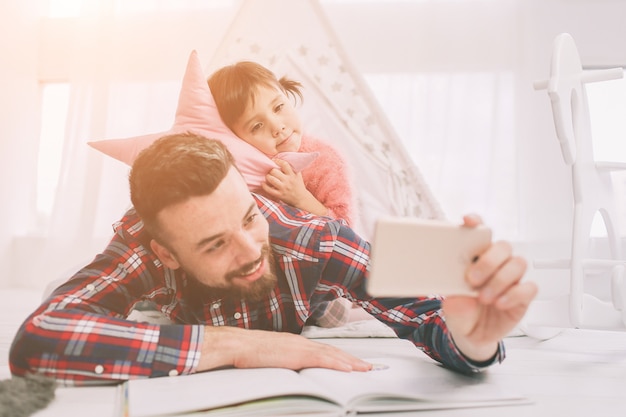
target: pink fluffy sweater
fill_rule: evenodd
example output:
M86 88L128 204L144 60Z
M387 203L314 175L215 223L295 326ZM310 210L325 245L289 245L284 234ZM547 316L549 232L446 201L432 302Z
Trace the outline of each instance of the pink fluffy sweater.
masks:
M356 210L351 183L351 176L348 165L338 150L323 140L307 135L303 135L299 152L319 152L319 156L306 168L301 173L306 187L328 210L328 216L339 219L343 219L352 227L356 218Z

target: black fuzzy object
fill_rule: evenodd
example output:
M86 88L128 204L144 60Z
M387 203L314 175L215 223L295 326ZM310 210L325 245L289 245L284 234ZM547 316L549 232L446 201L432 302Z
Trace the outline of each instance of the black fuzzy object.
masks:
M54 397L55 393L56 383L54 379L41 375L36 374L23 377L16 377L14 376L10 379L0 380L0 417L26 417L37 411L46 407Z

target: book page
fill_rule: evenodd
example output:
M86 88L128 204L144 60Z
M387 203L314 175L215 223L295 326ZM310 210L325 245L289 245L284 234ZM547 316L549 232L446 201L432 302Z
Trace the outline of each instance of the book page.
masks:
M322 384L338 398L337 400L349 405L349 412L365 412L411 410L446 408L460 408L508 403L527 403L528 401L524 396L506 391L499 386L485 382L485 375L479 374L468 376L454 372L421 358L364 358L374 364L374 370L367 372L353 372L349 373L317 368L300 371L303 376Z
M508 393L497 386L486 382L484 375L465 376L446 369L425 358L387 357L366 359L375 365L374 370L367 372L344 372L318 368L306 369L299 372L275 368L239 369L224 369L183 376L133 380L128 382L128 408L130 417L153 417L173 415L219 409L220 415L279 416L281 411L298 410L300 414L315 413L326 413L333 409L335 415L355 413L450 408L459 408L505 404L528 403L527 399L519 395Z
M128 408L130 417L148 417L163 416L230 406L256 400L288 395L297 396L319 396L323 398L329 398L316 383L301 377L297 372L286 369L270 368L258 368L256 369L226 369L181 376L131 380L128 384Z
M285 417L303 416L326 417L336 417L344 414L344 411L335 404L322 401L318 398L311 397L291 396L286 397L275 397L212 410L196 412L188 414L184 414L184 417L209 417L213 416L220 417Z

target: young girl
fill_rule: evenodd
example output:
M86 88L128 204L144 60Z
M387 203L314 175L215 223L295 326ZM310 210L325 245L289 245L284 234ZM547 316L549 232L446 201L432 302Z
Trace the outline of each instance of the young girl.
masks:
M343 219L353 227L355 212L352 192L346 162L336 149L327 143L303 133L300 119L294 106L298 98L302 100L301 83L283 77L278 79L270 70L254 62L242 61L218 70L209 77L208 84L223 122L239 137L275 160L279 168L270 170L262 186L263 192L270 198L278 200L314 214ZM339 298L320 306L311 318L321 327L332 327L344 324L350 319L351 305L347 300ZM309 166L299 173L295 173L288 163L275 157L279 152L318 152L318 156Z
M327 143L302 132L301 122L294 105L299 97L302 101L301 84L283 77L279 80L271 71L254 62L244 61L219 69L209 77L208 83L222 120L236 135L273 159L279 168L271 170L261 188L267 196L312 213L342 219L353 227L355 211L346 162L336 149ZM311 165L299 173L295 173L288 163L275 157L279 152L318 152L318 156Z

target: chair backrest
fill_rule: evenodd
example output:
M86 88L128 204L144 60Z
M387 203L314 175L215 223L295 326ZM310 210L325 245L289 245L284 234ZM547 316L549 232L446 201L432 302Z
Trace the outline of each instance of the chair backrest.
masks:
M561 148L563 158L566 164L573 165L577 156L577 142L584 140L577 141L577 136L580 136L580 119L586 118L586 100L582 83L582 76L583 70L576 46L571 35L565 33L556 37L554 45L551 66L551 76L547 88L551 103L555 129Z
M623 78L623 68L583 70L577 47L571 35L563 32L554 39L549 80L535 83L535 89L546 89L550 98L555 129L565 163L571 167L573 198L574 202L572 231L571 256L563 263L558 260L535 262L535 267L566 267L570 269L569 310L570 322L577 327L592 323L610 327L608 322L616 322L619 326L626 321L626 314L620 319L624 270L620 247L618 219L611 177L611 171L626 169L626 164L611 162L599 163L595 161L590 117L585 83ZM597 298L585 289L585 274L594 269L596 273L599 268L611 276L612 303ZM601 214L607 233L610 252L610 258L599 258L591 254L589 243L592 223L597 212Z
M592 132L585 83L604 81L623 77L623 71L620 67L603 70L596 69L587 71L583 69L577 47L572 36L566 32L555 37L550 72L550 78L546 81L535 83L535 89L546 88L551 101L554 124L564 161L567 165L572 166L572 173L573 193L575 202L581 202L585 197L585 189L592 194L594 189L600 184L604 188L605 180L597 177L604 174L598 171L594 155Z

